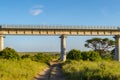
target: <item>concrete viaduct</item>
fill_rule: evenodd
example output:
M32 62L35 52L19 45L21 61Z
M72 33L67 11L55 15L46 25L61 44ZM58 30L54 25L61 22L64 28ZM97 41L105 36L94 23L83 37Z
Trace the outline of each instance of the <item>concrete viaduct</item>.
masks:
M115 54L114 56L115 60L120 61L120 27L116 26L117 27L111 26L55 26L39 25L0 25L0 50L3 50L4 48L4 35L55 35L60 36L61 42L61 52L60 59L63 61L67 60L66 59L66 40L67 36L73 36L71 35L76 36L114 36L115 40L118 42L115 47Z

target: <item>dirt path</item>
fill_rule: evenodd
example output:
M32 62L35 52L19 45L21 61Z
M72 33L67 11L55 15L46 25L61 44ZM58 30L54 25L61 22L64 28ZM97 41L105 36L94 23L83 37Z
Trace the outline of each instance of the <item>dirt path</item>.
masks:
M41 73L40 74L35 80L65 80L63 74L62 69L61 71L61 66L59 62L53 61L55 62L51 62L51 64L50 68L47 69Z

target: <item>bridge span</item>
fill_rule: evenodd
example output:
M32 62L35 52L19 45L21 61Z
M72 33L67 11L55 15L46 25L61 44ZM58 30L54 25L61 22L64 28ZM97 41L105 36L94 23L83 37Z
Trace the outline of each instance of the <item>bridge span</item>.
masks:
M56 26L40 25L0 25L0 50L3 50L4 48L4 35L56 35L60 36L61 40L61 54L60 59L63 61L67 60L66 59L66 40L67 36L73 36L71 35L76 36L114 36L115 40L119 43L117 45L116 43L115 50L115 54L114 56L115 60L120 61L120 27L118 26Z

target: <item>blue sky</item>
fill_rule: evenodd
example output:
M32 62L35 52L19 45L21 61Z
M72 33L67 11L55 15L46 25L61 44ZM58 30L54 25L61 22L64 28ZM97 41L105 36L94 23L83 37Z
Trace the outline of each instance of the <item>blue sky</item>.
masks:
M119 6L120 0L1 0L0 5L0 24L38 24L57 25L87 25L112 26L120 26L120 4ZM60 41L59 36L6 36L5 41L5 47L8 46L14 48L18 51L60 51ZM67 39L67 49L68 51L73 48L84 50L86 50L83 45L84 45L85 40L92 38L94 36L68 36ZM111 36L107 36L105 37L112 38L112 36ZM104 36L99 36L102 37Z

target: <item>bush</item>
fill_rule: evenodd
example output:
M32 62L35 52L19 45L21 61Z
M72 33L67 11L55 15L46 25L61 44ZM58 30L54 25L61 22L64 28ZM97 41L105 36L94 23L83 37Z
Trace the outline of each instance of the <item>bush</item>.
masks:
M50 55L45 54L41 53L38 53L32 57L32 60L35 61L40 62L44 62L48 64L50 63L48 62L52 60L50 56Z
M85 60L89 60L90 58L90 53L86 52L82 52L81 55L82 55L82 59Z
M113 60L113 56L110 54L104 54L106 55L102 56L102 59L107 60Z
M76 50L74 49L70 51L67 55L67 59L78 60L82 59L81 52L80 50Z
M93 51L84 52L80 52L80 50L76 50L74 49L70 51L67 55L67 59L76 60L80 60L80 59L84 60L88 60L93 61L100 60L101 58L99 54L97 52Z
M100 60L101 57L100 57L99 53L98 53L94 51L89 51L88 54L90 54L90 59L89 60L93 61Z
M83 52L81 53L83 61L84 60L88 60L95 61L100 59L100 56L97 52L93 51L89 51L87 52Z
M26 58L30 58L32 57L28 54L23 55L21 57L22 59Z
M2 49L4 50L0 52L0 56L3 58L8 59L18 59L16 60L20 59L20 57L16 51L14 49L10 48L6 47L8 48Z

